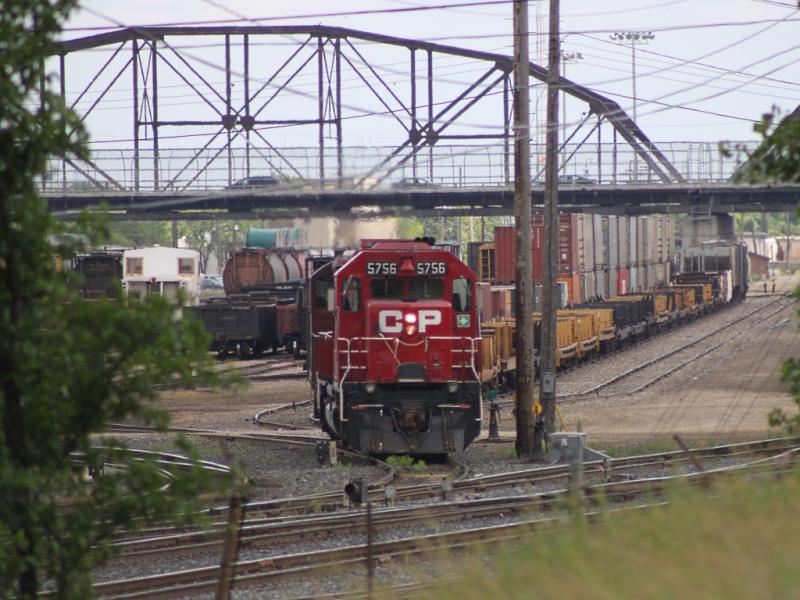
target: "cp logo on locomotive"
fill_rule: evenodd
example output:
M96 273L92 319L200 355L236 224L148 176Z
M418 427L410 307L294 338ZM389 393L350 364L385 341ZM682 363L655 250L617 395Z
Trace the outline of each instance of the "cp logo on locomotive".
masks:
M398 310L383 310L378 313L378 321L379 331L383 333L400 333L403 329L403 323L404 315L402 311ZM440 310L426 309L417 311L418 331L423 334L429 326L438 325L442 323L442 315Z

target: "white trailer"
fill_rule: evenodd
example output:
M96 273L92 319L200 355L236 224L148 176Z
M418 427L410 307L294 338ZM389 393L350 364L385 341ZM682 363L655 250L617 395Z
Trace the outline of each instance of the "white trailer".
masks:
M142 298L153 294L160 295L176 301L180 290L184 293L187 305L199 304L200 256L196 250L165 247L152 247L128 250L123 253L123 290L130 296Z

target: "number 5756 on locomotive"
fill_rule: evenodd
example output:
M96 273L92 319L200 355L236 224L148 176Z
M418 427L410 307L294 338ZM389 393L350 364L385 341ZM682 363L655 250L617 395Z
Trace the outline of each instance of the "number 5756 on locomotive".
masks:
M413 455L461 452L479 434L481 417L480 328L476 306L476 274L453 254L422 241L364 240L360 249L343 263L334 261L317 270L310 278L310 375L312 399L324 430L351 449L372 454L408 453Z

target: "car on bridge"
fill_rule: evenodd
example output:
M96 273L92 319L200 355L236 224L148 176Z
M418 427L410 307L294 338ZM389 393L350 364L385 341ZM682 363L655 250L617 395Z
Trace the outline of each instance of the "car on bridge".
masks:
M227 189L244 189L279 186L279 183L278 179L272 176L252 176L246 178L240 179L227 187Z
M407 177L393 183L391 187L394 189L423 188L439 188L440 184L433 183L421 178L411 177Z
M578 175L560 175L558 178L558 184L577 185L592 185L596 183L596 181L590 178L584 176Z

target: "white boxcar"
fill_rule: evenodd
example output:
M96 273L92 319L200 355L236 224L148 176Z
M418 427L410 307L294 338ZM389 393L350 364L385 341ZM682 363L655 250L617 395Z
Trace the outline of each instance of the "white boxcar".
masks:
M166 247L151 247L125 251L123 255L123 290L130 296L143 297L153 294L176 300L180 289L185 294L187 304L197 304L199 299L200 260L199 253L194 250Z

